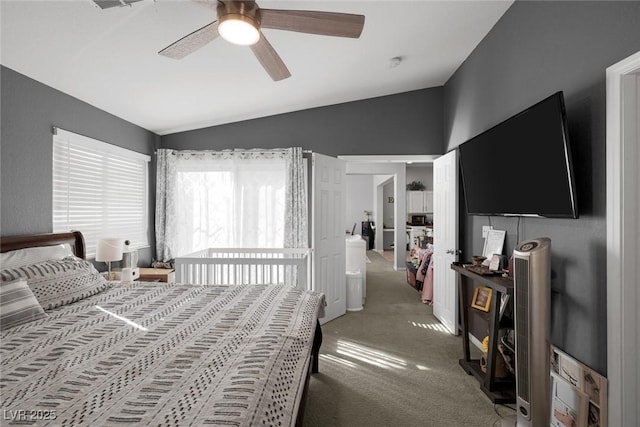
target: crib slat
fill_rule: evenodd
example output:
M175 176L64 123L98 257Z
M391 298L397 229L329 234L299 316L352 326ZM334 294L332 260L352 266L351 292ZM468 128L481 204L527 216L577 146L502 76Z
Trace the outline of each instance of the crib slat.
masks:
M201 284L271 284L291 282L293 277L297 283L287 283L305 290L310 287L310 271L311 249L273 248L210 248L187 256L176 258L176 275L182 283Z

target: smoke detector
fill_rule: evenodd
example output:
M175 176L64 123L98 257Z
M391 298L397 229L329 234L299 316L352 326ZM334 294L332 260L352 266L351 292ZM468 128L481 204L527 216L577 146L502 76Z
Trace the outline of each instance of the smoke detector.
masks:
M394 57L389 60L389 68L394 68L398 66L402 62L403 58L399 56L395 56L397 57Z

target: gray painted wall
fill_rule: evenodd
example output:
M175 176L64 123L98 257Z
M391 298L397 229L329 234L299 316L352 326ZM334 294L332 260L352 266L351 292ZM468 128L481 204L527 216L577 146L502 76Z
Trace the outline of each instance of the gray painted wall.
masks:
M3 66L0 70L2 126L1 130L0 167L1 220L0 227L1 235L14 235L52 232L52 127L55 126L146 154L152 154L159 142L157 135L27 77ZM155 172L150 167L150 239L153 243L154 182ZM151 249L140 251L140 263L150 262Z
M374 195L373 179L373 175L347 175L345 180L346 184L346 203L345 230L351 231L355 222L356 225L355 234L361 234L361 222L365 220L364 210L374 211L375 210L373 193Z
M442 106L443 88L439 87L300 111L162 136L161 141L162 148L185 149L222 149L239 147L246 148L269 148L299 146L312 151L333 156L342 155L386 155L407 154L426 155L443 153L443 113Z
M465 62L445 85L445 146L450 150L472 137L558 90L564 90L570 139L575 168L580 218L576 220L554 219L521 219L519 240L548 235L552 240L552 342L586 364L606 374L606 323L605 114L605 68L640 50L640 2L542 2L516 1ZM481 226L489 223L488 217L461 215L462 248L465 258L482 252ZM506 252L511 253L517 241L517 218L491 217L494 228L507 230Z
M425 186L426 191L433 191L433 164L429 164L418 164L407 165L406 170L406 179L407 183L411 183L413 181L418 181L422 182Z

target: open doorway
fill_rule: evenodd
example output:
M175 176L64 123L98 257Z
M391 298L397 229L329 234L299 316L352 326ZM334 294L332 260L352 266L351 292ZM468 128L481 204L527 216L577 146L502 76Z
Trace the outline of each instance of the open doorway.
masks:
M420 212L433 212L431 217L436 219L431 225L434 238L432 257L438 265L448 265L457 260L458 230L457 214L458 188L457 150L441 156L415 156L391 159L385 156L367 156L363 159L357 156L345 156L340 158L346 161L347 180L350 175L376 175L389 174L391 178L380 180L375 186L373 204L376 208L372 215L377 224L384 224L383 208L384 187L391 179L393 183L394 195L393 220L394 260L393 264L395 270L404 270L408 269L407 258L407 244L411 239L407 239L407 211ZM430 299L434 302L434 314L452 334L457 334L457 303L458 299L455 272L445 269L435 270L452 274L437 278L433 276L433 294ZM408 175L407 169L409 162L432 164L430 169L432 198L430 202L421 197L420 202L427 204L417 210L411 206L406 185L408 176L413 180L413 171ZM370 160L378 158L377 162ZM347 198L351 197L347 191Z
M383 254L385 250L393 251L392 261L394 269L403 271L406 267L407 248L411 238L410 228L407 228L407 169L413 181L424 180L425 189L428 185L433 191L433 183L431 163L437 156L338 156L346 161L347 185L347 221L346 228L351 231L356 223L355 229L361 231L360 222L353 219L359 216L364 219L365 211L371 212L371 218L375 225L375 240L372 248ZM372 208L359 208L357 203L365 203Z
M383 219L378 219L375 214L380 208L378 203L382 201L383 195L378 196L378 187L382 185L388 190L389 186L393 192L393 176L389 175L359 174L350 173L346 177L346 230L347 234L358 234L367 240L367 249L371 243L373 249L382 251L390 243L393 243L393 239L389 242L388 237L383 234L383 228L386 228L387 221ZM371 236L366 228L367 222L373 223L375 228L375 234ZM383 227L378 227L377 224L385 224ZM392 192L390 197L394 197Z

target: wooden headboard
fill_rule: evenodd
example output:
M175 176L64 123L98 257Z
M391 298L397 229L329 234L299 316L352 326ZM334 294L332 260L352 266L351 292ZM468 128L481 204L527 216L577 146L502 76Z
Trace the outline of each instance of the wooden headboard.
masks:
M62 233L51 233L31 235L0 237L0 252L6 252L19 249L35 247L58 245L59 244L69 244L77 257L85 259L86 255L86 249L83 234L77 231Z

